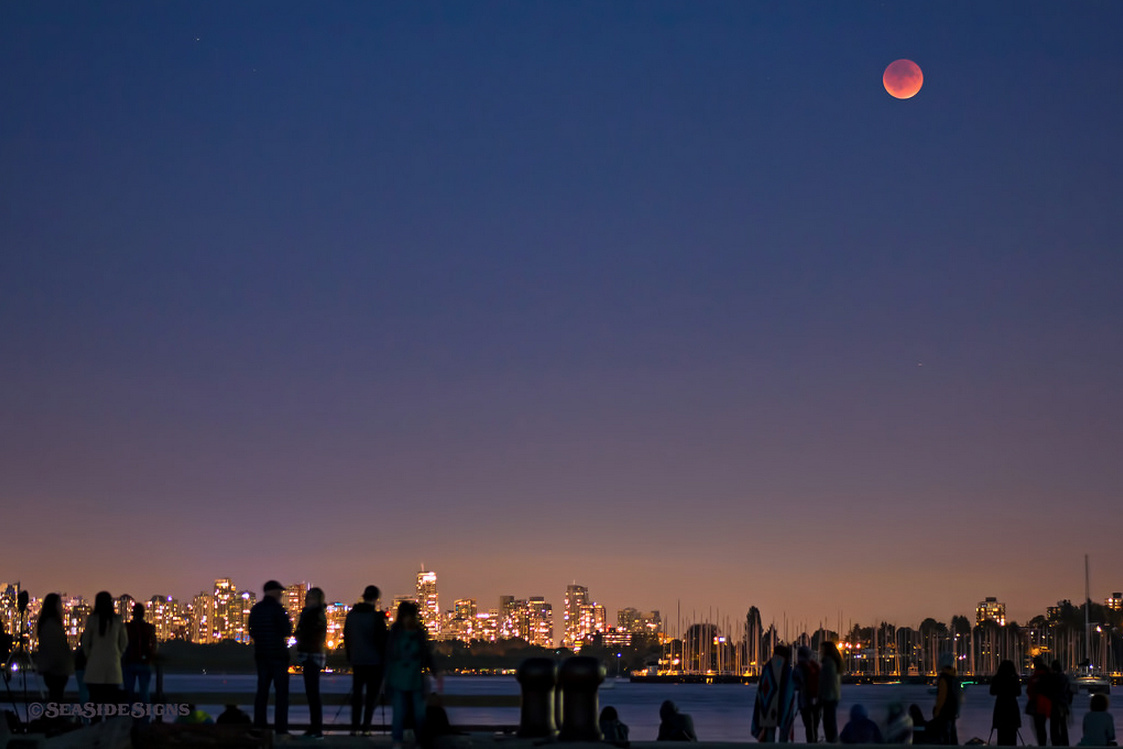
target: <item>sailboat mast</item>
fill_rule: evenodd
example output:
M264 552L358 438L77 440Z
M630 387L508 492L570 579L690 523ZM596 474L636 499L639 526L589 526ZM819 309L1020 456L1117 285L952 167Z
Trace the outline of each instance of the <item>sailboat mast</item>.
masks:
M1089 667L1091 666L1090 618L1090 605L1091 601L1090 596L1089 573L1089 556L1085 553L1085 656L1085 660Z

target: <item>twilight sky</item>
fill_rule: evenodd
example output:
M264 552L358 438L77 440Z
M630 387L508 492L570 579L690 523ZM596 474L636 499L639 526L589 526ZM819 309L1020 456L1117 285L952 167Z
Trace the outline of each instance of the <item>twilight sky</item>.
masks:
M0 576L32 590L189 597L223 575L256 590L269 577L320 584L332 599L353 600L368 581L405 594L421 562L438 573L443 606L462 596L543 595L560 609L565 585L576 579L606 606L708 611L739 620L752 603L778 622L948 619L993 594L1021 621L1061 598L1083 598L1083 553L1091 553L1094 598L1123 588L1119 509L1123 488L1123 46L1120 2L811 2L205 3L59 3L16 0L0 6ZM925 86L912 100L893 100L880 84L885 66L903 56L923 67Z

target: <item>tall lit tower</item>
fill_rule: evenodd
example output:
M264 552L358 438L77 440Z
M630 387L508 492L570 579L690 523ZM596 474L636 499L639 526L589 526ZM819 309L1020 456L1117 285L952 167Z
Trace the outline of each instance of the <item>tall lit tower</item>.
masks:
M436 639L441 633L441 619L437 589L437 577L435 572L425 570L423 566L417 576L416 591L416 598L422 623L428 631L430 637Z
M581 630L581 608L589 604L588 589L584 586L574 584L567 586L566 590L563 617L563 630L562 647L571 648L581 640L584 634Z

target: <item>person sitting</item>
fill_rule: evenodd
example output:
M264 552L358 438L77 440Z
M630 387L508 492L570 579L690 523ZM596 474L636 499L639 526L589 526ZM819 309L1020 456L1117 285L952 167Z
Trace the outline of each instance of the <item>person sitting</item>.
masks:
M1083 735L1078 745L1083 746L1116 746L1116 740L1114 723L1112 715L1108 712L1108 697L1103 694L1095 694L1091 697L1090 710L1083 718Z
M674 702L670 700L665 700L660 707L660 715L661 721L657 737L657 741L697 741L692 718L688 714L680 713Z
M604 741L620 747L629 747L629 730L627 725L620 721L617 711L613 706L606 706L602 711L599 717L599 725Z
M929 737L928 726L928 722L924 716L922 709L916 703L910 705L908 712L911 719L913 727L912 732L912 744L932 744L933 742Z
M850 714L850 720L840 733L840 742L844 744L877 744L882 743L882 735L876 723L869 719L866 708L860 704L856 704L851 707Z
M248 713L242 710L235 704L225 704L225 710L215 719L215 723L221 725L252 725L252 720Z

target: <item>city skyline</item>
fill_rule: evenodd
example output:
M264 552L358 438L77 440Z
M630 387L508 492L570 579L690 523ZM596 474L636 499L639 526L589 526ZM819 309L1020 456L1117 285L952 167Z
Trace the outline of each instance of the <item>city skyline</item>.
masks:
M923 619L931 618L946 624L958 616L978 623L988 618L1004 626L1008 622L1023 625L1064 601L1082 606L1083 598L1058 598L1021 617L1007 615L1008 603L998 595L979 597L960 611L947 613L929 612L915 621L881 617L869 619L849 617L808 621L786 616L784 612L769 612L750 602L740 612L715 610L713 606L687 611L664 608L643 609L632 602L609 606L591 599L589 586L571 582L557 598L546 595L525 595L521 603L540 601L557 613L549 630L558 647L570 647L574 642L571 632L585 633L613 628L623 612L653 611L662 620L661 630L671 636L682 635L679 630L703 622L712 623L730 634L736 634L750 608L761 612L763 627L776 627L782 638L801 632L812 632L821 628L843 634L854 626L877 626L882 622L902 627L915 627ZM460 605L469 601L479 610L503 614L505 605L517 600L508 592L490 599L477 595L456 595L445 593L446 600L454 601L451 606L438 606L440 588L436 570L423 568L415 576L415 588L410 594L382 589L381 605L391 618L397 601L410 600L417 603L431 635L437 637L443 634L440 627L458 612ZM215 578L213 594L204 590L185 596L170 594L166 591L138 596L129 591L111 592L117 600L127 597L146 603L161 598L198 602L200 596L218 597L220 588L229 589L231 600L248 596L249 602L241 613L243 619L261 591L248 587L234 587L233 577ZM293 598L293 591L324 586L302 580L286 584L285 605L294 622L302 604L302 597ZM1123 610L1123 592L1114 591L1098 598L1092 593L1090 601L1111 610ZM49 592L60 593L65 598L92 601L94 593L84 594L58 589L40 593L30 592L34 601ZM325 589L326 599L330 606L349 606L361 599L361 588L353 598L334 596ZM434 610L440 613L436 621L431 617ZM571 595L577 598L571 607Z
M1085 553L1097 601L1123 585L1116 520L1123 489L1123 294L1123 224L1117 204L1123 188L1123 3L979 2L577 1L551 4L337 3L313 13L297 1L210 5L0 4L0 202L0 570L34 590L193 592L197 580L232 575L243 584L314 580L334 599L351 597L372 581L394 594L413 594L419 562L441 573L443 605L460 597L543 594L561 618L561 590L580 581L602 605L741 616L749 605L789 622L904 621L970 611L995 595L1018 622L1060 599L1081 600ZM905 58L921 67L924 87L908 100L891 97L882 82L886 65Z

